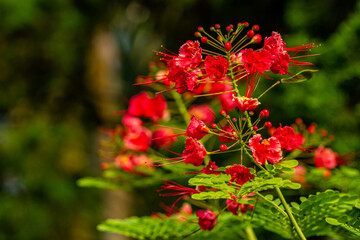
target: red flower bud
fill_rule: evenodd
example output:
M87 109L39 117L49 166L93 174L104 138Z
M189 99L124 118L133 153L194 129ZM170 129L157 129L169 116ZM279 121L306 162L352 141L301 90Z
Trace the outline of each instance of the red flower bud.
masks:
M224 144L221 144L220 147L220 151L224 152L225 151L226 151L228 147Z
M259 116L260 114L260 118L264 119L268 117L269 115L269 111L267 109L263 109L260 113Z
M260 34L256 34L252 39L253 40L255 44L257 44L261 42L262 38Z
M195 32L194 36L195 34L195 37L202 37L201 33L199 32Z
M226 42L225 45L225 49L226 51L230 51L232 47L232 46L230 42Z
M206 43L208 41L207 37L203 36L202 38L201 36L201 41L202 43Z
M254 35L255 34L253 30L249 30L247 33L247 37L250 38L252 38Z
M253 31L258 31L259 30L259 26L258 25L254 25L252 28Z
M272 123L268 121L269 122L265 122L264 127L267 128L271 128L272 127Z

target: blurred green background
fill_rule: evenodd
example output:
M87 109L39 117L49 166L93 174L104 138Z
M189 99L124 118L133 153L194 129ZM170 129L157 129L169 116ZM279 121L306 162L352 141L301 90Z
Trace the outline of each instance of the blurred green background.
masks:
M126 107L127 99L140 88L131 85L138 74L146 75L148 63L154 56L152 50L159 49L161 44L176 52L181 44L190 39L199 25L207 28L216 23L226 25L247 21L251 24L259 24L262 36L269 36L272 31L280 31L289 47L312 42L322 45L313 51L322 55L310 59L320 71L309 81L303 84L280 86L262 99L271 113L271 121L290 125L299 116L307 123L316 122L336 137L333 147L338 153L359 152L360 86L360 1L312 0L290 0L286 1L186 0L168 1L164 0L112 1L88 0L0 0L0 6L0 165L0 239L22 240L49 239L90 240L108 238L96 232L96 224L102 221L108 207L107 194L99 190L81 189L76 186L76 180L83 176L100 174L97 147L99 126L112 126L116 122L115 111Z

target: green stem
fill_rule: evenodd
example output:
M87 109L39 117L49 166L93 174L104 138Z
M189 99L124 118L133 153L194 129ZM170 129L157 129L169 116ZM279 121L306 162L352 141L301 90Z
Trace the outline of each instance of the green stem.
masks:
M241 95L238 89L235 77L234 78L233 68L230 68L230 74L233 86L235 90L236 94L237 97L241 97ZM231 63L230 58L230 54L228 53L227 57L229 62Z
M251 226L247 226L245 229L246 233L247 233L248 237L249 240L257 240L257 238Z
M283 205L288 216L298 235L301 240L306 240L306 238L300 228L292 213L292 212L283 195L279 187L276 186L275 188L278 195Z
M261 194L257 192L256 195L257 195L262 199L272 205L280 212L285 216L287 216L286 212L283 210L277 205L272 201L268 199Z
M184 103L182 99L182 98L181 94L180 94L175 91L171 91L179 110L187 126L190 122L190 116Z
M247 120L248 126L251 130L252 133L255 134L257 133L254 131L253 125L251 121L251 119L247 111L245 111L244 114Z
M257 99L259 99L266 93L278 84L282 82L280 81L278 81L275 83L262 93Z

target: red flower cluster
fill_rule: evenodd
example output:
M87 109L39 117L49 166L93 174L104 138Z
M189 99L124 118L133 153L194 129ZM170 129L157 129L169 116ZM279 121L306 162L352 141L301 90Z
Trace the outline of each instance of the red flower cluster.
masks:
M274 164L279 162L282 158L282 156L281 145L278 139L274 137L271 137L267 139L262 139L261 135L259 134L255 134L249 141L249 146L252 151L252 155L253 155L255 161L260 165L264 165L267 159L270 163Z
M158 95L154 98L150 98L148 94L145 92L138 93L140 94L134 96L130 99L128 113L133 116L140 117L150 118L152 121L157 122L160 120L163 120L169 118L169 114L167 110L167 105L165 100L163 96L162 95Z
M209 161L209 164L199 172L202 173L207 174L211 174L218 175L222 173L218 171L214 171L219 168L217 167L219 166L216 166L215 162Z
M130 155L123 154L125 155L120 155L115 158L115 164L121 168L125 171L130 172L135 172L137 167L145 166L151 168L153 167L152 160L145 155L143 154L139 155L129 154Z
M247 182L251 179L254 179L254 176L250 173L250 169L243 166L239 164L234 164L234 165L226 169L225 172L226 174L231 176L230 182L235 182L240 185L241 185Z
M217 220L217 215L213 212L209 210L204 211L202 210L198 210L196 213L196 214L199 218L199 225L202 230L206 230L210 231L215 227Z
M227 60L220 56L212 57L213 56L207 56L205 59L205 64L204 62L205 67L205 70L209 78L213 78L220 79L224 77L227 72L229 67L229 63Z
M302 143L303 143L303 139L298 137L300 137L300 135L296 134L295 130L291 127L286 126L284 127L279 126L275 131L274 131L272 136L277 138L280 142L281 146L281 148L286 150L288 151L292 151L299 148Z
M315 150L315 166L318 168L326 168L331 169L336 167L337 163L337 154L333 152L330 148L325 148L322 146L321 146Z
M257 107L260 103L256 98L240 97L233 97L233 101L235 102L237 107L238 107L240 111L244 112L249 110L253 110L257 108Z
M183 155L185 163L188 164L190 163L194 165L195 166L200 166L203 162L203 161L207 154L205 147L199 142L194 139L190 137L188 139L187 137L185 144L185 150L183 151Z
M135 151L146 151L150 145L151 143L151 135L152 135L151 131L142 125L142 121L140 119L126 115L123 119L123 123L125 127L125 131L123 137L124 145L125 149L127 149Z
M191 118L191 121L187 128L187 133L185 134L189 137L191 137L197 140L199 140L207 134L208 134L209 130L205 123L198 119L193 115Z

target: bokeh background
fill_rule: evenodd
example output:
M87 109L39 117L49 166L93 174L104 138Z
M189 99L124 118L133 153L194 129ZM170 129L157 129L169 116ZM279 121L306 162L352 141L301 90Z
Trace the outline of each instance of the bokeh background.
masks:
M252 1L222 0L135 0L106 1L96 0L0 0L0 7L0 221L0 240L23 240L56 239L81 240L110 239L109 235L103 235L96 231L96 224L102 221L110 209L122 207L121 196L115 200L111 193L94 189L82 189L76 186L76 180L85 176L95 176L100 174L100 162L97 155L98 130L100 126L113 126L117 120L114 112L125 108L129 97L141 89L131 85L137 75L147 75L148 63L154 56L153 50L158 50L161 44L176 52L181 44L190 39L195 39L193 35L199 25L208 28L217 22L224 26L246 21L260 26L260 33L264 36L270 36L272 31L280 31L289 47L312 42L322 44L313 52L322 54L312 59L319 71L308 83L280 86L264 97L263 102L267 102L272 121L290 124L299 116L308 124L314 122L336 136L332 148L341 154L352 152L359 153L360 85L360 0L298 0L278 1L264 0Z

